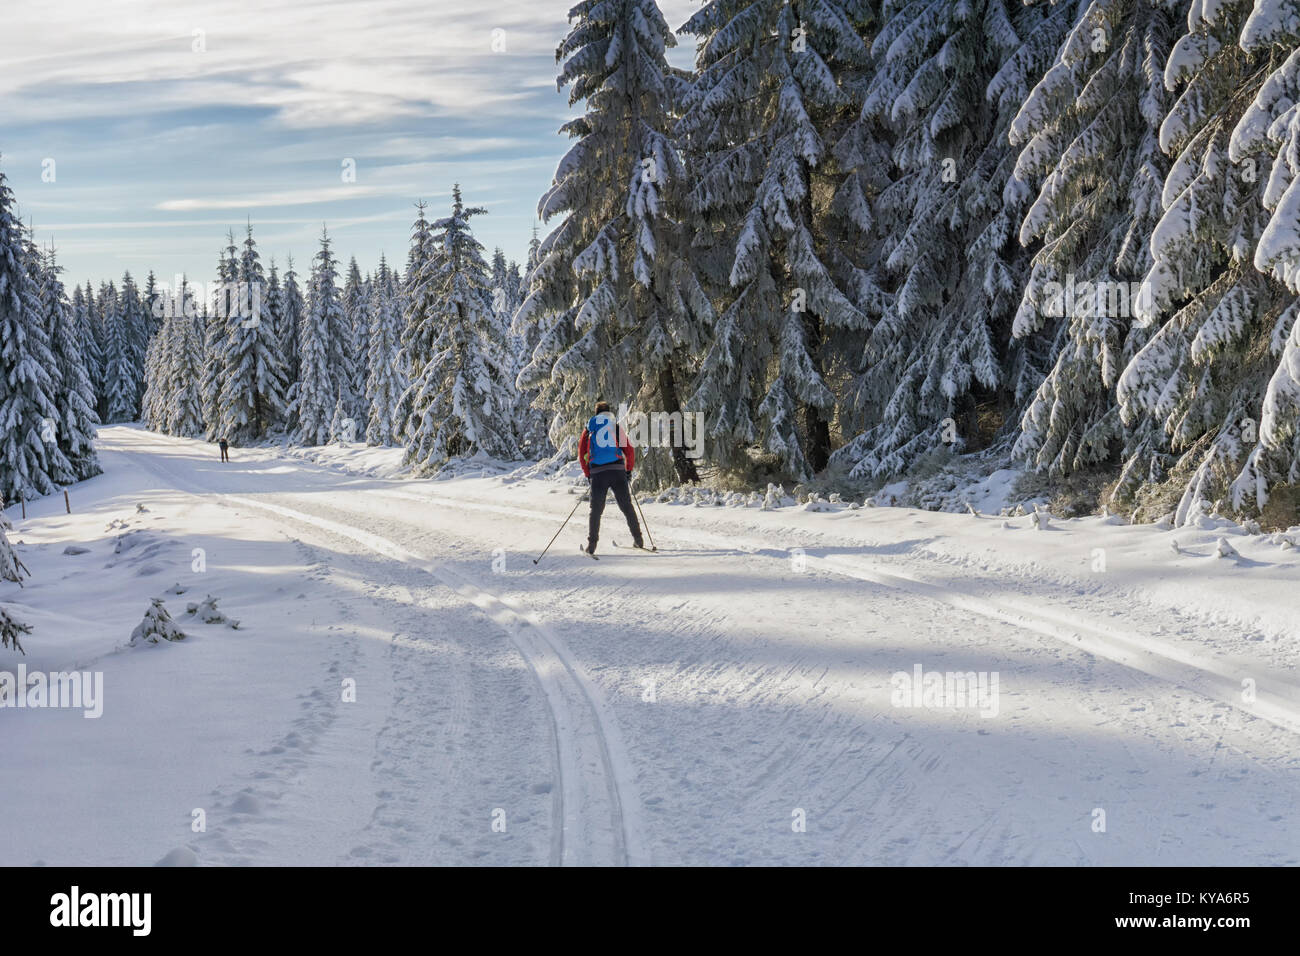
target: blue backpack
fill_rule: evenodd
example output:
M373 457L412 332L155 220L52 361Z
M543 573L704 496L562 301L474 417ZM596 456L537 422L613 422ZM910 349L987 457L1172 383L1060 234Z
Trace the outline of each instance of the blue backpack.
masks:
M594 466L611 464L616 461L623 460L623 454L618 444L617 426L612 414L603 412L591 417L586 428L590 436L589 445L589 454L590 464Z

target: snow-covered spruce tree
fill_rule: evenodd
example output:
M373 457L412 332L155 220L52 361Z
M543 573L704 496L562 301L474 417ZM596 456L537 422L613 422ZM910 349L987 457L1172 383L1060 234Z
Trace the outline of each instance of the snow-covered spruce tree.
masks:
M338 309L327 313L328 327L328 353L333 385L337 393L333 398L341 394L346 417L353 417L358 403L356 389L359 361L356 340L353 329L352 317L348 314L344 297L345 287L336 294Z
M726 255L730 290L688 407L707 413L715 456L724 464L754 443L792 477L802 479L826 467L831 449L830 423L836 400L826 380L826 339L837 330L866 330L867 317L846 294L823 258L824 213L816 197L833 194L841 175L831 157L827 139L855 104L849 91L871 57L863 36L871 14L869 4L839 0L801 3L788 0L711 0L681 29L699 37L697 76L683 100L683 115L677 127L698 174L691 198L701 220L696 245Z
M175 305L172 297L155 286L151 312L158 328L151 338L147 347L144 368L144 389L141 402L141 422L149 429L167 433L165 412L168 400L170 365L169 361L171 326L168 320Z
M186 280L182 275L181 285L172 298L166 300L162 325L150 347L151 356L148 365L148 385L146 393L146 422L150 427L168 434L184 437L197 437L203 434L201 383L204 358L203 351L203 325L198 313L198 308Z
M313 261L307 308L299 334L300 375L293 411L298 423L298 441L305 445L328 444L330 424L335 404L344 388L336 382L335 374L338 367L331 362L331 334L344 325L344 313L337 286L337 261L332 254L328 234L323 229L319 249Z
M198 437L203 434L204 426L202 415L203 323L187 283L183 279L179 301L183 305L174 317L175 328L170 340L171 349L168 361L169 386L168 393L170 397L166 413L167 430L171 434L183 437Z
M55 422L56 442L72 472L59 481L82 481L102 472L93 442L98 421L94 409L95 396L83 358L80 328L59 276L61 272L54 251L50 250L41 261L40 303L49 336L54 365L52 371L52 398L58 417Z
M298 342L301 326L306 311L301 289L295 269L292 256L289 256L283 281L284 295L284 307L282 325L276 329L277 339L281 344L286 372L286 380L291 386L298 381L299 375Z
M1271 150L1260 123L1242 120L1267 73L1267 55L1247 52L1236 41L1250 11L1244 4L1188 5L1186 31L1173 47L1163 73L1167 89L1180 92L1161 125L1161 147L1173 160L1162 197L1164 213L1151 238L1153 262L1137 312L1142 319L1158 323L1152 337L1125 368L1116 388L1125 424L1145 437L1132 448L1113 495L1118 504L1138 502L1145 487L1170 477L1184 488L1175 519L1183 524L1224 491L1243 465L1253 472L1259 428L1259 406L1276 358L1269 345L1289 297L1283 284L1260 274L1251 264L1266 222L1267 179L1261 172ZM1254 474L1240 487L1255 498ZM1245 122L1245 137L1232 135ZM1180 456L1169 469L1170 451ZM1240 163L1233 164L1234 142Z
M287 408L290 400L289 395L292 383L285 357L285 348L279 336L285 325L285 313L286 307L285 290L274 257L271 257L265 288L265 298L262 304L262 321L268 324L275 343L280 375L281 395L281 411L278 419L271 427L285 427L287 422Z
M132 421L136 415L135 396L134 365L131 339L123 311L123 303L114 282L105 282L100 285L97 297L97 307L103 332L102 343L104 385L102 402L105 424Z
M53 331L57 316L50 310L57 305L46 296L46 257L27 234L24 241L23 265L27 273L29 291L33 296L33 314L37 317L51 361L45 368L48 375L48 393L54 410L59 414L64 410L58 403L62 381L61 370L56 358L53 346ZM41 421L41 440L47 444L47 473L58 488L77 481L75 469L67 457L60 433L61 414Z
M275 339L274 323L266 313L267 285L250 224L239 260L237 276L240 304L236 307L228 307L226 365L219 398L220 419L219 432L231 440L247 443L265 437L269 428L283 421L285 384L278 343ZM244 315L244 302L253 314Z
M1229 157L1235 161L1273 160L1262 204L1271 213L1254 252L1254 267L1282 283L1293 296L1300 290L1300 190L1296 184L1300 166L1300 126L1294 104L1300 100L1300 7L1282 0L1258 0L1241 32L1240 44L1244 50L1258 55L1269 54L1273 68L1233 134ZM1261 509L1266 502L1270 482L1300 483L1300 302L1294 300L1275 321L1266 341L1268 352L1276 364L1263 394L1258 441L1232 486L1232 498L1238 507L1251 496Z
M497 458L511 459L515 452L515 437L510 416L516 394L507 376L504 345L493 317L489 270L482 254L482 246L473 235L468 221L485 210L464 205L459 184L453 187L452 214L431 224L431 243L439 253L426 259L416 282L420 292L416 305L427 307L412 314L414 326L407 329L402 343L410 361L410 383L398 406L409 411L404 430L407 446L406 461L422 471L434 471L451 457L482 452Z
M162 414L166 399L163 390L166 376L164 360L167 335L165 320L164 325L151 340L146 353L144 382L145 384L141 407L141 422L146 428L157 431L164 431Z
M515 327L514 318L522 303L523 281L517 261L507 261L499 246L494 252L492 263L492 289L494 310L507 353L510 381L516 383L519 374L528 363L531 351L529 344L529 328ZM518 458L542 457L542 450L550 446L545 437L545 424L539 411L531 407L532 394L515 386L516 398L511 415L518 444Z
M82 298L84 310L78 315L88 375L95 391L95 413L100 422L106 421L107 396L104 354L103 329L92 285L87 280Z
M1121 371L1147 339L1148 333L1132 315L1132 298L1152 264L1148 240L1163 212L1160 195L1168 164L1159 147L1158 130L1170 100L1162 80L1174 23L1166 6L1156 0L1097 0L1083 4L1053 63L1031 93L1010 127L1010 140L1021 152L1004 194L1009 204L1034 196L1020 228L1020 242L1027 247L1040 241L1012 328L1017 339L1040 334L1050 339L1054 363L1025 412L1013 454L1036 471L1060 475L1130 456L1150 435L1123 429L1114 388Z
M141 292L141 303L144 315L145 329L146 343L160 330L164 313L160 302L164 293L160 288L154 273L151 269L147 275L145 285Z
M569 87L569 104L585 102L585 114L560 129L575 140L538 207L543 222L564 214L566 219L543 243L528 297L517 314L517 322L540 327L539 344L517 380L521 389L540 388L539 401L552 416L549 436L556 447L571 453L578 431L598 397L673 414L682 412L681 387L692 371L691 359L700 351L713 308L686 256L689 230L683 223L686 168L671 137L674 105L683 77L667 63L666 50L677 43L653 0L586 0L570 10L570 32L557 49L558 87ZM667 480L675 463L680 481L699 479L678 438L673 453L652 449L643 456L645 471Z
M371 445L397 445L400 441L394 414L399 400L407 385L399 359L401 348L401 319L395 278L382 254L370 297L370 326L367 338L368 344L366 397L370 407L364 440Z
M528 254L516 295L517 303L511 316L511 334L516 345L516 383L517 397L514 416L521 457L543 458L553 451L549 438L545 413L538 400L538 390L519 386L520 374L531 360L540 338L540 330L537 322L522 322L519 318L519 309L526 297L531 276L539 262L540 241L536 224L534 224L528 246Z
M328 429L328 439L330 443L342 443L348 440L348 434L343 424L348 417L344 406L341 390L336 398Z
M229 337L229 301L223 301L238 280L239 265L237 245L232 230L227 237L227 244L220 253L217 265L216 290L205 304L204 337L204 365L201 383L202 404L206 439L211 442L221 437L222 417L221 396L223 383L228 375L229 359L227 352Z
M41 299L28 258L29 248L23 227L14 214L13 195L0 171L0 498L6 501L23 500L57 491L56 476L69 474L72 469L57 445L54 424L60 417L54 402L56 362L52 353L41 308Z
M352 375L349 381L352 403L347 410L349 415L360 421L364 419L368 406L365 397L365 386L367 378L367 365L371 284L369 278L363 278L356 260L353 256L350 261L342 297L348 330L351 337L350 354Z
M519 363L522 336L512 330L512 319L520 303L517 298L518 288L518 278L516 274L513 290L505 254L500 247L495 247L491 262L491 294L494 319L501 330L502 339L506 342L509 359L509 367L512 380L523 366Z
M412 232L408 251L406 272L401 287L402 314L400 339L401 345L399 364L409 384L415 364L415 357L431 355L435 331L422 317L437 308L436 290L432 280L437 272L436 260L441 253L435 246L430 224L425 214L426 204L423 200L416 202L417 216L412 225ZM412 409L408 403L411 396L409 389L404 390L393 413L395 425L403 442L409 437L405 432L406 424L410 419Z
M142 620L132 632L129 642L130 646L140 646L144 644L156 645L162 642L175 642L184 640L187 636L174 621L166 609L162 598L151 598L151 603Z
M95 348L90 329L87 311L86 299L80 286L74 286L71 298L71 306L72 318L77 327L78 338L82 348L83 359L88 377L92 383L92 398L93 396L93 385L96 368L93 352Z
M1014 388L1022 357L1009 350L1011 325L1029 260L1015 238L1021 209L1001 196L1017 155L1006 139L1010 122L1052 58L1069 21L1065 9L988 0L960 3L912 3L890 0L872 47L874 65L863 102L862 118L836 145L850 171L839 191L848 221L875 232L891 293L882 296L879 276L859 266L850 285L865 310L878 317L866 341L848 399L847 424L866 428L835 454L857 476L881 479L907 470L918 457L940 448L974 450L989 444L1015 402ZM881 140L892 143L889 182L870 174L883 165L875 155Z
M122 276L122 285L119 297L119 312L126 344L125 357L129 371L130 407L127 420L134 420L139 417L141 397L143 392L143 374L144 358L148 343L149 323L139 289L129 271Z

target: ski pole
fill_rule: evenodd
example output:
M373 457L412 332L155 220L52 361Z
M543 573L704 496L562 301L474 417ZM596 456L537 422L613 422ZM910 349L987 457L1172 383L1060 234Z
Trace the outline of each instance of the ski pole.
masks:
M650 551L658 551L654 543L652 535L649 530L648 524L645 520L643 511L637 498L635 493L630 493L634 503L640 516L642 525L649 540L651 547Z
M587 496L583 494L579 499L574 508L556 533L541 554L532 562L536 565L549 549L554 542L582 503L587 500Z

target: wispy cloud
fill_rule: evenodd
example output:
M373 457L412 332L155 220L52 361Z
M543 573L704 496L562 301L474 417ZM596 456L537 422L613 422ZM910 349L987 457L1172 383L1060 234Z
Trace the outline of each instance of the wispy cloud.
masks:
M342 251L372 264L382 248L393 258L404 250L409 230L396 222L418 197L441 203L453 182L460 182L471 202L491 203L492 212L477 223L481 241L522 259L539 197L568 144L555 130L568 115L566 97L556 92L554 49L566 32L571 0L357 0L128 0L43 0L7 5L0 23L0 145L4 166L24 210L35 211L38 234L60 241L69 267L81 274L114 273L123 262L154 264L160 273L210 269L226 227L216 218L195 218L193 212L228 213L235 227L251 215L263 244L290 243L293 248L265 250L307 261L321 220L328 221ZM668 23L676 28L699 6L695 0L661 2ZM340 182L340 162L349 157L359 165L356 183ZM57 160L57 182L42 181L43 161ZM684 64L691 51L679 48L673 57Z
M160 202L154 208L165 211L186 211L226 209L256 209L285 206L294 206L356 200L372 196L391 195L391 189L353 185L341 185L333 188L297 190L221 198L193 198L171 199Z

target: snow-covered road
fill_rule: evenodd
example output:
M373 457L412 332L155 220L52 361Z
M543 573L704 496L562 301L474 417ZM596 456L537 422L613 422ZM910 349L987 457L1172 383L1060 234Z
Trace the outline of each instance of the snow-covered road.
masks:
M206 864L1294 864L1300 861L1299 700L1294 632L1255 637L1233 621L1166 611L1111 591L1011 573L989 562L931 560L917 544L943 536L952 516L915 515L909 536L870 546L858 525L894 509L782 521L775 515L645 505L660 554L615 550L622 518L607 508L600 563L577 554L583 509L540 565L531 562L575 502L560 483L490 479L419 482L358 477L266 450L240 450L223 466L210 446L120 426L100 430L106 475L77 489L78 514L41 501L16 531L34 577L14 604L37 628L27 641L28 667L100 669L105 673L105 715L0 709L8 778L0 812L0 863L148 864L163 857ZM978 674L992 694L959 707L915 706L893 676ZM167 604L193 641L118 651L149 602L177 581L188 591ZM183 604L211 592L241 629L190 623ZM60 553L71 542L92 549L78 558Z

